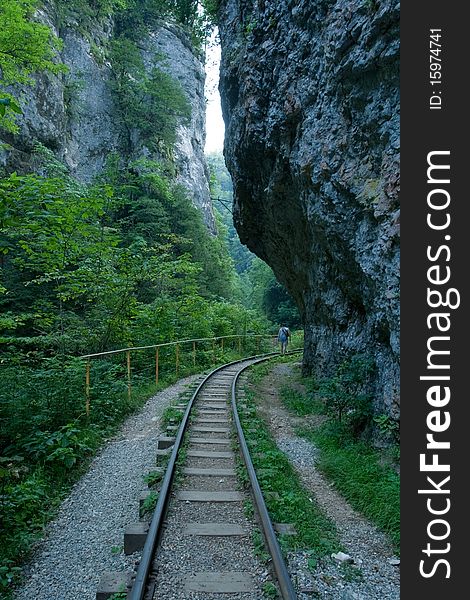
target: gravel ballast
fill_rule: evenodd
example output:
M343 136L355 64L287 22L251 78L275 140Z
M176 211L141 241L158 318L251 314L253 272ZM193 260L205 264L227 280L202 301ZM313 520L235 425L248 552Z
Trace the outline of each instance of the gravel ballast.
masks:
M156 561L155 600L213 600L227 598L235 600L260 600L264 599L263 586L268 582L269 574L266 566L256 554L253 536L256 523L245 515L243 503L251 501L251 496L237 479L235 452L230 459L218 458L214 452L221 450L230 453L234 431L229 403L230 377L217 377L221 384L210 383L202 391L195 408L199 416L213 401L213 395L217 394L224 406L218 413L219 419L223 419L223 426L219 423L213 427L205 425L202 431L194 431L201 426L190 423L185 440L188 450L204 450L208 455L203 459L196 460L188 453L184 466L191 468L201 465L206 469L221 469L221 463L234 470L233 476L214 476L190 473L178 478L170 500L163 533ZM218 534L202 535L199 530L220 525L224 529L228 524L234 524L239 527L233 535L224 531ZM216 440L223 443L219 445L212 444ZM222 373L232 372L227 369Z
M193 376L182 380L150 398L141 410L126 421L116 436L105 445L94 459L87 473L76 483L67 499L63 502L55 519L48 527L45 537L38 545L29 564L24 569L25 583L15 591L14 600L94 600L101 575L106 571L123 571L130 573L141 556L137 553L126 557L123 552L124 531L127 525L139 521L139 496L147 487L143 477L154 468L158 434L160 430L160 418L165 408L200 376Z

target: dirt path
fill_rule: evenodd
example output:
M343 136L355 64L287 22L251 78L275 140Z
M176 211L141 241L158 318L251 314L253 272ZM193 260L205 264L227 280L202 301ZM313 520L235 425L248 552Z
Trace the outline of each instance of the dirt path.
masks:
M298 365L286 364L278 364L263 380L259 387L258 405L279 447L289 458L299 475L306 489L310 491L324 511L336 525L341 543L346 551L354 560L354 565L359 567L363 578L355 577L353 569L341 569L336 561L329 559L321 562L313 574L306 567L306 557L299 553L293 553L289 558L291 568L296 571L301 600L314 597L335 600L394 600L399 598L399 566L393 563L396 559L389 539L366 519L356 512L332 486L319 471L316 467L317 450L310 442L296 435L294 428L301 424L305 425L307 419L314 423L319 417L301 418L290 415L281 403L279 391L283 386L290 384L298 389L302 388L298 373Z

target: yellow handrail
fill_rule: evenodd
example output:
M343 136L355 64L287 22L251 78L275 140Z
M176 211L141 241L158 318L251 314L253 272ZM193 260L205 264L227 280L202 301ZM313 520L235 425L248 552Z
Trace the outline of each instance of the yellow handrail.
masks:
M233 338L260 337L270 337L277 338L277 335L271 334L233 334L235 335L220 336L208 338L200 338L161 343L152 345L135 347L130 347L97 353L82 355L77 358L92 358L100 356L122 353L127 351L151 349L180 344L195 342L200 342Z
M126 353L127 379L128 397L131 398L131 352L151 349L155 349L155 382L158 386L159 378L159 349L165 347L175 346L175 371L178 376L180 358L179 354L180 346L184 344L192 344L193 358L193 366L195 366L196 358L196 342L203 342L212 341L213 345L213 353L215 361L215 346L217 341L221 340L222 355L224 350L224 340L229 339L238 339L238 350L241 355L242 340L248 338L257 338L257 350L259 353L261 338L271 338L276 341L277 336L273 334L234 334L232 335L220 336L208 338L199 338L160 343L146 346L130 347L90 354L83 355L77 358L86 359L85 390L85 408L87 416L89 416L90 410L90 359L124 353Z

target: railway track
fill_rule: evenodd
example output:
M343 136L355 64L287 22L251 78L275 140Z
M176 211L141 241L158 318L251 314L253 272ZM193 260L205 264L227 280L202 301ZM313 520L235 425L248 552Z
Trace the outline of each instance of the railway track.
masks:
M138 569L127 596L131 600L205 600L230 597L242 600L261 600L265 597L263 587L269 578L272 592L274 584L282 600L294 600L296 595L280 550L273 525L270 520L249 454L236 409L237 383L243 371L253 364L267 360L274 355L265 355L231 363L214 370L199 385L185 408L182 420L169 453L169 459L159 492L157 504L150 523ZM261 529L272 567L268 575L265 563L255 556L253 545L253 529ZM249 489L240 483L237 464L242 456L250 481ZM246 517L246 506L254 506L256 519Z

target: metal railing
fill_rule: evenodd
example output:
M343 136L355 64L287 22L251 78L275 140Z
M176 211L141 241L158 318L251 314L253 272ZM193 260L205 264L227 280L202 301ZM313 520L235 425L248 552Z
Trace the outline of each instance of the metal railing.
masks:
M181 352L183 346L190 345L193 369L196 367L197 349L197 344L206 343L212 343L212 363L216 364L217 348L224 354L225 343L230 340L235 340L239 356L242 356L242 350L247 340L256 340L256 352L259 354L262 340L271 339L274 347L277 343L277 335L269 334L238 334L206 338L188 339L143 346L125 348L83 355L78 358L86 360L85 371L85 412L88 417L90 413L91 395L91 361L95 359L124 354L126 358L127 390L129 400L132 395L132 372L131 353L148 350L154 350L154 377L155 385L158 385L160 378L160 371L162 363L161 349L174 347L175 351L174 356L175 374L177 378L180 370Z

